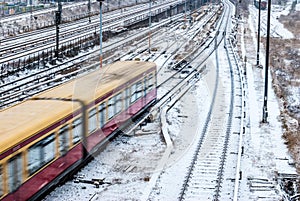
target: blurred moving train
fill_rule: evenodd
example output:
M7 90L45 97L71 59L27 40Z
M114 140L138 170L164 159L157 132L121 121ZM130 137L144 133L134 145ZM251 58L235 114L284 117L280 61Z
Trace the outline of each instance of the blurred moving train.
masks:
M265 10L267 7L267 1L265 0L260 0L260 8L261 10ZM254 3L255 7L259 9L259 0L254 0Z
M49 188L55 185L67 175L76 169L86 158L94 153L104 144L134 118L150 107L156 101L156 65L151 62L129 61L120 61L47 91L21 103L1 111L0 116L1 121L0 128L0 200L35 200L45 193ZM87 133L81 133L85 124ZM81 109L86 107L86 110ZM85 116L82 112L85 111Z

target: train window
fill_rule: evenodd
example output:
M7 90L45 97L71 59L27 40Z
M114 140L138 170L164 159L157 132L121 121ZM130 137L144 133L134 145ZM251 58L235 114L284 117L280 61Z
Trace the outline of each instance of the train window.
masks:
M13 192L14 191L21 185L22 179L22 171L23 173L22 166L22 158L20 153L9 160L8 165L8 180L9 192Z
M115 114L115 97L113 97L109 99L108 104L108 118L111 119Z
M148 85L147 92L151 91L153 88L153 76L151 73L148 78Z
M116 114L120 113L122 110L122 93L120 93L116 95Z
M82 125L81 121L82 123L81 117L80 117L76 119L75 119L72 124L73 128L73 136L72 143L75 144L80 141L81 137Z
M142 96L142 92L143 88L142 83L140 80L137 84L136 91L136 95L137 93L136 99L138 99Z
M95 107L94 109L90 110L89 113L89 119L88 124L89 122L88 131L90 133L95 130L96 130L97 126L97 117L96 115L97 111Z
M33 146L29 148L28 153L28 167L29 175L31 175L35 172L40 168L40 146L38 145L33 145Z
M68 150L69 146L69 132L68 125L67 125L63 127L59 130L59 153L62 155L66 154Z
M0 197L4 194L3 189L3 182L4 184L3 179L2 166L1 164L0 167Z
M136 92L135 94L136 90L136 84L133 84L131 87L131 96L130 103L134 103L135 102L137 98L136 97Z
M41 141L31 146L28 150L28 169L29 175L32 175L34 173L44 165L54 159L55 155L55 139L54 134L51 134L51 135L47 137Z
M106 112L105 103L101 103L103 104L100 104L98 108L99 114L99 120L100 128L102 128L106 122Z
M130 88L126 88L125 95L125 108L127 109L129 107L130 103Z
M43 164L41 165L44 165L48 163L49 162L54 159L55 155L55 139L54 134L52 134L41 141L41 147L42 147L41 151L42 151L41 155L42 159L41 160Z

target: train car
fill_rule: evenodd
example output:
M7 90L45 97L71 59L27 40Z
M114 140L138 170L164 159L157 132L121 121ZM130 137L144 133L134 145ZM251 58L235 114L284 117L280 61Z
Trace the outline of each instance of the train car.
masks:
M267 1L265 0L261 0L260 5L261 10L266 10L267 6ZM259 0L254 0L254 3L255 7L259 9Z
M89 74L81 77L35 96L31 99L1 111L0 116L1 121L0 128L0 200L35 200L39 198L51 187L55 185L78 167L87 158L97 151L99 147L113 137L120 129L143 111L149 108L156 98L156 65L151 62L127 61L120 61Z

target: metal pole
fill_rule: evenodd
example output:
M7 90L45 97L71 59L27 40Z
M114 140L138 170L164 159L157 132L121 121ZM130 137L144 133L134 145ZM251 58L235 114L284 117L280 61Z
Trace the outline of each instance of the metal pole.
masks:
M271 4L271 0L268 0L268 7L267 24L267 33L266 50L266 54L265 71L265 82L264 93L263 114L263 118L262 122L265 123L267 122L268 112L267 108L268 90L268 76L269 58L269 49L270 31L270 24Z
M91 0L88 0L88 13L89 19L89 23L91 23Z
M237 10L238 5L238 1L236 1L235 4L235 15L234 15L236 19L237 17L238 8Z
M55 14L55 18L56 34L56 47L55 52L55 56L58 60L59 50L59 11L56 11Z
M149 54L151 51L151 0L149 0L149 41L148 39L149 47Z
M190 9L189 7L189 23L191 27L192 24L192 1L190 0L189 5Z
M30 0L30 10L31 20L32 20L33 6L32 1L34 0Z
M172 5L170 5L170 24L172 21Z
M102 68L102 62L103 58L102 53L102 2L105 0L99 0L100 4L100 34L99 32L100 40L100 68Z
M59 26L61 23L61 19L62 5L60 0L58 2L58 12L57 10L55 14L56 30L56 45L55 56L58 60L59 54Z
M255 65L259 66L260 61L259 57L260 53L259 55L260 47L260 24L261 8L261 0L259 0L259 4L258 9L259 10L258 13L258 30L257 45L257 64Z
M187 12L187 2L186 1L188 0L185 0L185 14L184 19L186 25Z

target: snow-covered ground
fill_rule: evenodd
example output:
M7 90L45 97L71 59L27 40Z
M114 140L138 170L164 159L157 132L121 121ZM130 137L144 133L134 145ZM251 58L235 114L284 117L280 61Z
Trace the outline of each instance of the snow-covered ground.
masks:
M208 87L211 83L204 76L190 92L167 114L167 129L172 139L177 139L167 164L162 169L157 167L166 150L166 145L158 134L159 122L147 126L134 137L121 136L118 141L110 143L102 153L92 162L90 167L97 170L92 172L89 168L84 169L77 175L85 179L105 178L106 183L98 188L92 185L80 183L74 183L73 179L47 196L45 200L71 200L75 199L84 200L119 200L118 194L126 194L129 200L146 200L150 195L150 200L175 200L179 197L175 194L180 190L185 173L181 169L190 164L189 156L184 156L192 145L197 132L202 126L201 115L206 113L210 103L208 98L210 94ZM243 58L248 57L246 64L248 89L246 109L247 119L246 130L244 138L244 151L241 168L242 176L239 196L239 200L279 200L280 196L277 192L278 187L276 180L277 173L296 173L295 168L289 165L290 157L287 149L281 136L283 132L279 115L279 104L271 86L271 78L269 74L268 107L269 115L267 124L261 124L262 115L264 80L264 70L258 69L254 66L256 62L255 51L257 22L257 10L251 4L249 20L244 18L241 25L242 50ZM293 34L286 30L276 18L282 14L287 15L290 6L284 8L276 6L273 10L272 16L272 29L275 29L276 35L285 38L294 38ZM244 41L244 28L250 30L252 41ZM295 89L293 97L296 106L300 102L299 89ZM255 189L249 184L260 183L256 181L265 181L262 185L263 191ZM261 50L261 63L264 64L264 52ZM262 11L265 22L262 26L266 25L266 12ZM156 175L157 180L151 181L151 175ZM253 50L247 49L250 43ZM295 7L300 10L299 4Z
M113 143L93 162L99 171L99 175L89 175L89 170L81 171L85 178L106 178L106 181L124 183L124 186L104 185L97 189L95 187L82 184L74 185L71 181L48 196L46 200L68 200L72 194L85 200L92 198L96 200L117 200L121 197L113 194L126 194L129 200L178 200L177 192L181 189L185 174L182 170L189 165L191 156L186 155L193 144L193 140L202 126L201 115L206 113L209 106L209 79L205 79L205 74L195 88L189 93L167 114L167 129L174 143L173 151L164 168L158 169L150 165L155 163L164 155L165 145L154 140L158 135L155 125L143 128L149 135L140 135L130 138L126 138L126 143L117 145ZM255 48L250 53L246 47L250 42L244 42L244 36L242 33L242 48L243 58L247 57L246 68L248 90L246 108L247 119L244 140L244 153L242 157L239 200L279 200L281 196L279 187L276 181L277 173L285 173L296 174L295 168L289 165L290 156L282 138L282 130L279 115L279 103L272 89L270 74L269 84L268 105L269 116L267 124L261 124L263 103L264 71L255 67L256 59L252 55L256 55ZM243 33L245 26L252 32L252 44L256 44L255 32L256 28L256 9L252 8L249 20L243 19L245 24L240 24ZM294 37L291 33L284 29L280 23L276 20L273 25L279 35L287 37ZM121 178L117 173L120 168L128 172L129 177ZM127 167L109 167L109 164L115 164L117 160L121 166L128 163ZM152 150L152 157L143 154L149 153L149 146L153 148L153 142L156 150ZM131 155L124 155L122 150L130 150ZM261 63L264 64L264 53L261 53ZM150 173L156 175L155 180L151 180ZM281 13L277 7L275 15ZM127 189L131 182L132 190ZM114 152L110 149L117 149L120 151ZM138 173L135 177L132 172ZM226 161L229 163L234 161ZM151 172L145 171L147 169Z
M278 173L296 174L295 167L291 166L291 157L282 137L283 131L281 125L279 100L274 93L271 82L272 79L269 72L268 95L268 124L261 124L263 107L264 87L264 69L256 68L256 53L254 48L244 47L250 44L258 44L255 36L257 28L257 9L250 8L251 13L248 21L245 20L241 27L242 38L244 37L243 33L245 28L250 29L253 40L245 43L241 45L243 54L243 58L247 57L246 67L247 71L248 91L248 111L250 112L249 121L247 127L247 133L245 136L245 149L242 164L243 179L241 181L241 189L240 196L241 200L279 200L281 195L277 193L278 187L276 181L276 177ZM288 7L283 8L277 6L272 13L272 26L281 37L286 38L294 37L289 31L283 28L283 25L276 20L276 16L280 16L282 14L286 15L290 7L290 3ZM254 181L265 182L264 188L257 188L248 186ZM265 50L262 50L260 58L262 66L265 66ZM266 181L271 182L274 188L269 188Z
M282 6L273 5L271 9L272 14L270 23L271 33L272 37L279 37L285 39L289 39L294 38L294 35L288 30L284 28L283 24L281 24L278 20L281 14L282 15L288 15L289 12L291 8L291 2L284 7ZM249 10L251 14L249 18L255 26L254 25L254 30L257 30L258 18L258 9L253 5L249 5ZM267 34L267 10L262 10L261 13L261 36L266 36Z

